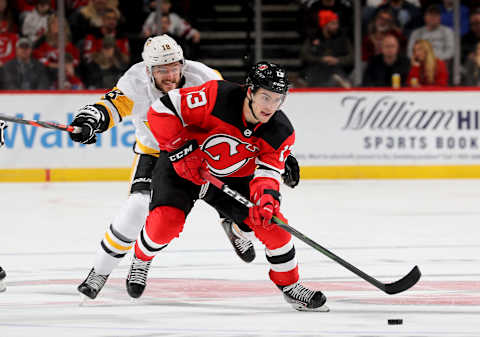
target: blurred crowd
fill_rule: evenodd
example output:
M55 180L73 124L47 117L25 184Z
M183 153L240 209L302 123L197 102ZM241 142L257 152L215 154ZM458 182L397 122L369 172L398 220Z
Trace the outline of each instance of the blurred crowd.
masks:
M194 59L198 57L201 34L181 15L176 12L178 3L190 3L186 1L162 0L162 9L156 10L156 0L66 0L65 17L65 82L62 86L69 90L111 88L128 67L141 60L141 48L146 37L167 33L181 44L187 58ZM453 13L454 0L360 0L362 16L361 29L362 86L370 87L429 86L447 86L453 84L453 60L456 46L455 41ZM59 19L57 15L56 0L0 0L0 89L47 90L58 88L58 41ZM302 65L295 85L315 87L351 87L353 82L354 56L354 0L291 0L300 5L299 31L302 41L299 57ZM461 69L461 85L480 86L480 0L460 1Z
M362 69L362 87L392 87L447 86L453 84L452 74L455 49L454 18L454 0L362 0L362 36L361 47ZM302 6L304 19L301 26L304 42L301 51L301 58L303 67L299 85L320 87L335 86L347 87L351 86L354 57L353 40L353 0L299 0ZM460 14L461 80L463 85L476 86L480 84L480 0L459 1Z
M179 15L171 10L172 4L170 0L162 0L161 19L157 20L156 0L121 1L117 0L66 0L64 25L65 39L65 81L63 88L72 90L110 88L114 86L119 78L130 65L141 60L141 48L147 37L167 33L183 45L187 57L194 54L195 46L200 40L200 33ZM56 0L0 0L0 90L53 90L59 88L58 79L59 47L58 45L59 19L57 15Z

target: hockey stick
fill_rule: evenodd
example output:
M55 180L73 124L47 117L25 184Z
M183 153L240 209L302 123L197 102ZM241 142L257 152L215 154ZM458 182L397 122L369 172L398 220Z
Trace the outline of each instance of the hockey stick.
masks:
M45 128L61 130L61 131L65 131L73 133L81 133L81 127L66 125L50 122L35 120L28 120L10 116L5 116L7 115L0 114L0 120L3 120L16 123L25 124L37 127L41 127Z
M278 217L274 216L273 221L280 227L302 241L341 265L377 288L388 294L396 294L407 290L416 284L422 275L417 265L409 273L399 280L392 283L383 283L362 271L324 247L314 241L294 228L280 220ZM202 178L206 180L247 207L252 207L255 205L249 200L236 191L230 188L224 183L206 171L202 171L201 174Z

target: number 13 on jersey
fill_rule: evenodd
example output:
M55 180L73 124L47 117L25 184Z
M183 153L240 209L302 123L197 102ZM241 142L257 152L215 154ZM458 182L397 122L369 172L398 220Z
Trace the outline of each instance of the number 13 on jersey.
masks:
M191 109L206 105L207 104L207 100L206 95L204 91L204 89L201 89L203 90L188 93L186 97L187 106Z

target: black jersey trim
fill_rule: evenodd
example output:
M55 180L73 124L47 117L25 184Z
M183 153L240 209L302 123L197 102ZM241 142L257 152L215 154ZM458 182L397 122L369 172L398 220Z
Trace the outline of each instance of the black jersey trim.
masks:
M275 173L280 173L280 171L271 167L269 167L265 165L259 164L257 167L257 169L267 170L277 172Z
M246 95L244 87L238 84L221 80L216 82L218 83L217 94L217 98L214 106L212 110L211 115L216 117L225 122L235 127L243 132L246 127L243 122L242 117L243 102Z
M177 111L174 106L169 95L167 94L160 98L160 101L177 116L183 124L183 119L182 119Z
M276 150L278 150L285 140L294 133L294 129L291 123L288 118L282 110L277 110L274 115L266 124L262 124L256 131L254 136L260 137Z

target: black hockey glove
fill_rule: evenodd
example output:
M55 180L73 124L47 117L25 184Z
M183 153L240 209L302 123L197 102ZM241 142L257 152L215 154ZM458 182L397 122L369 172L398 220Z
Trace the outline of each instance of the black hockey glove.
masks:
M92 144L96 142L96 132L101 132L102 125L105 121L104 115L96 106L92 105L86 105L78 111L70 125L80 127L83 129L80 133L69 133L70 137L73 141L78 142L84 144Z
M1 120L0 121L0 146L1 148L4 144L4 130L8 127L7 123Z
M300 171L298 163L295 157L291 154L287 157L287 158L285 162L285 167L284 174L282 174L282 177L284 184L292 188L293 188L298 185L300 177Z

